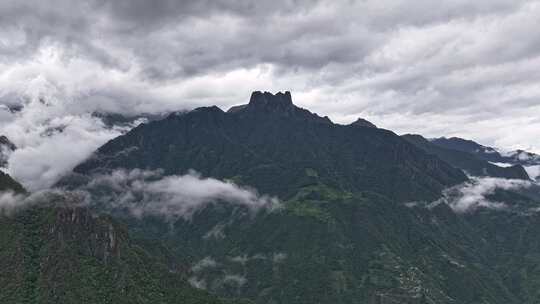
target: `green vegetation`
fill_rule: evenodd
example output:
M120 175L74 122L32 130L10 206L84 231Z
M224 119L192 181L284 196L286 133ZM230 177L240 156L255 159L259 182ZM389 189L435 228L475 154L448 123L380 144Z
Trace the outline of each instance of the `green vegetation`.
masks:
M162 218L149 216L141 218L98 216L82 208L33 208L0 220L0 298L1 303L226 303L225 299L247 298L257 304L351 304L355 303L378 304L531 304L539 302L540 264L540 216L531 209L538 205L530 196L503 191L492 194L494 200L511 201L515 212L482 209L466 214L455 214L446 203L427 207L422 203L439 199L442 189L468 180L459 168L487 175L511 177L521 172L496 169L485 171L486 163L466 154L434 148L420 138L402 138L388 131L371 127L338 125L293 105L283 93L273 105L271 95L257 101L258 92L250 104L226 113L215 107L203 108L140 126L102 146L94 156L76 168L77 177L91 179L92 173L121 168L163 169L166 174L185 174L190 168L209 176L256 188L260 193L279 196L284 208L270 212L251 212L243 207L223 202L207 206L188 219L180 218L166 222ZM79 179L69 176L59 184L76 188ZM188 282L205 290L194 289Z
M140 246L130 240L126 229L108 216L97 217L86 208L46 207L47 202L41 202L41 207L32 207L8 216L0 215L0 284L0 303L127 303L172 303L213 304L228 303L190 286L186 281L181 265L167 264L165 259L159 259L166 254L152 255ZM8 185L5 190L23 189L8 176L0 176L0 185ZM166 252L165 247L154 248L154 252Z
M1 244L0 251L0 266L3 270L0 276L0 283L3 287L0 296L0 303L194 303L225 303L203 291L196 290L189 285L181 273L173 273L171 268L150 255L141 247L131 242L127 235L127 231L107 217L94 217L88 210L77 208L33 208L19 213L13 217L0 217Z
M249 105L231 113L225 113L216 107L200 108L184 114L171 115L165 119L140 126L102 146L92 157L74 169L75 173L86 174L107 169L122 168L131 169L135 168L162 169L167 174L184 174L192 168L204 175L222 179L230 179L255 188L261 193L276 195L288 201L302 187L321 183L338 190L350 192L369 191L380 193L397 201L428 200L437 198L443 188L465 181L467 177L460 171L409 143L392 132L383 129L338 125L291 104L282 104L274 108L255 97ZM69 177L60 183L67 185L74 181Z

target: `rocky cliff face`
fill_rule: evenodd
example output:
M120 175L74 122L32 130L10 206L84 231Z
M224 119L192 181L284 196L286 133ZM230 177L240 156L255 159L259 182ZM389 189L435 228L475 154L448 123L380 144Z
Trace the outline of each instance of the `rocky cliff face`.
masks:
M129 240L127 230L106 216L95 216L86 208L50 207L44 208L34 207L8 217L0 215L0 260L2 292L0 296L0 302L5 303L180 303L222 303L219 300L189 286L183 273L172 272L170 267Z

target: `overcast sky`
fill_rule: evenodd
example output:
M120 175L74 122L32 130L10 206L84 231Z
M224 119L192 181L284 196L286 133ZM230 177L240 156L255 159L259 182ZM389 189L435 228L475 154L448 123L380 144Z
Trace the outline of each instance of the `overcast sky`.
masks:
M481 143L510 150L520 148L540 152L540 1L495 0L325 1L282 0L262 1L178 1L156 0L32 1L0 0L0 105L25 104L23 111L15 114L0 106L0 134L5 134L21 148L11 156L9 171L33 189L46 186L83 159L99 146L123 130L107 129L88 114L96 110L130 114L179 110L214 104L226 109L232 105L246 103L252 90L291 90L295 103L341 123L350 123L358 117L364 117L379 126L400 133L419 133L428 137L459 136L476 140Z

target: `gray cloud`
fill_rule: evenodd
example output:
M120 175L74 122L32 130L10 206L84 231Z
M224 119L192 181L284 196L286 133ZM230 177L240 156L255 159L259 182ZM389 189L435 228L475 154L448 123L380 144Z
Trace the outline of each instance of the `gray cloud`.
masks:
M131 114L189 109L203 105L215 104L224 108L247 101L252 90L292 90L296 103L346 124L361 115L379 126L403 133L419 133L429 136L460 136L475 139L485 144L511 149L522 148L540 152L540 145L532 139L539 137L540 36L533 29L540 25L540 1L482 0L478 1L450 0L440 2L392 0L384 1L309 1L295 0L257 1L150 1L135 0L103 1L7 1L0 4L0 104L26 104L25 111L33 114L11 114L0 109L0 132L6 134L23 149L33 147L30 133L56 119L71 118L82 127L77 129L91 139L75 153L43 148L40 153L73 156L69 164L46 176L56 176L87 156L94 149L119 133L106 131L85 115L93 111L104 111ZM13 174L31 187L40 188L48 182L30 180L13 167ZM52 104L49 110L43 110L34 103L41 98ZM49 167L55 162L37 162L34 167Z

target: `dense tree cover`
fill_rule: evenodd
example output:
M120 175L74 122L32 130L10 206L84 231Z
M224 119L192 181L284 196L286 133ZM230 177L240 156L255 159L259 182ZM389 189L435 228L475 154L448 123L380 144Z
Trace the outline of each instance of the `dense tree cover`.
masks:
M165 263L158 255L151 255L143 248L130 240L126 229L108 216L97 216L85 208L67 206L67 201L63 207L51 206L45 200L38 205L27 208L8 215L0 215L0 288L0 303L170 303L221 304L226 303L203 291L195 289L188 284L183 274ZM23 189L7 175L1 175L0 184L10 189Z

